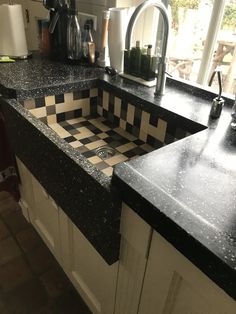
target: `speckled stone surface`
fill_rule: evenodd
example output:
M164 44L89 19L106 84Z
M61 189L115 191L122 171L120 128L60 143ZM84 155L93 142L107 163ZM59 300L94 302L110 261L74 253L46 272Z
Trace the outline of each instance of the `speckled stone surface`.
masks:
M8 98L27 99L41 97L47 95L51 95L60 94L77 89L87 89L96 86L100 74L105 71L101 68L81 66L76 66L68 64L64 64L46 59L41 59L40 56L35 55L32 59L26 60L20 60L14 63L0 64L0 90L2 94Z
M32 116L13 99L3 106L5 114L9 123L8 127L13 147L32 172L66 212L106 260L111 263L118 259L119 237L120 200L117 196L122 194L122 199L130 205L138 214L230 295L236 300L236 209L235 184L236 170L235 166L236 144L236 133L229 128L230 120L230 107L233 103L233 98L227 100L221 118L215 121L208 120L211 102L216 95L209 91L203 90L168 78L165 97L154 99L153 88L146 88L118 77L111 77L103 74L103 70L62 65L56 65L48 61L30 60L22 64L0 65L0 90L4 95L24 99L64 92L78 88L99 87L110 90L117 96L126 100L147 111L156 111L159 115L179 119L196 134L129 162L117 165L112 181L91 166L88 161L39 121ZM30 142L30 150L23 149L23 145ZM107 203L107 208L102 206ZM88 192L91 198L87 198Z

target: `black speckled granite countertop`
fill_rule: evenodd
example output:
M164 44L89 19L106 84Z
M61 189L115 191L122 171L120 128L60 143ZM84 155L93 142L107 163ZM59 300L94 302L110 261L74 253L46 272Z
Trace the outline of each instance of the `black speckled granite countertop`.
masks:
M60 93L78 88L87 88L100 85L108 87L120 97L135 101L136 105L146 109L152 106L173 116L184 116L188 122L201 127L202 131L132 161L123 163L116 166L112 181L114 189L122 192L123 198L138 214L230 295L236 300L236 198L235 194L236 172L235 162L236 150L236 133L230 129L230 107L233 103L233 98L227 100L220 119L213 121L208 119L211 101L216 95L209 91L177 81L168 79L165 97L159 98L153 98L153 88L146 88L117 77L112 78L103 74L103 69L58 64L45 60L33 59L12 64L0 65L0 91L6 96L21 99L36 97ZM110 179L103 184L110 190ZM12 106L19 109L17 102L13 101ZM70 149L65 152L70 156Z
M26 60L21 60L14 63L5 63L0 64L0 86L1 92L5 97L5 95L10 98L25 99L50 95L62 94L62 93L77 89L84 89L96 86L100 74L104 72L103 69L96 67L77 66L55 62L46 59L42 59L36 54L32 59Z

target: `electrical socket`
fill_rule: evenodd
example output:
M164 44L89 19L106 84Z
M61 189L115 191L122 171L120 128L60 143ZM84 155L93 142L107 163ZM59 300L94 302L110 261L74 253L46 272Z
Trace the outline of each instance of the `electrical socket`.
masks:
M93 30L96 31L97 29L97 16L95 15L90 14L82 12L78 12L78 18L79 24L82 30L84 26L84 25L86 21L86 20L91 19L93 20Z

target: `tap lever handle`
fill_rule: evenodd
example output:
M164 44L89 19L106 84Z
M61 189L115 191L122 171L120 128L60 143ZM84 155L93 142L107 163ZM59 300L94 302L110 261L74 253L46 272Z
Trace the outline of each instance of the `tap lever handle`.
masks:
M231 114L232 118L236 121L236 93L235 96L235 100L233 105Z
M217 99L219 100L221 99L222 91L222 71L218 68L219 69L215 69L211 76L210 81L209 79L209 84L207 85L211 86L214 79L216 72L217 74L218 83L219 87L219 90Z

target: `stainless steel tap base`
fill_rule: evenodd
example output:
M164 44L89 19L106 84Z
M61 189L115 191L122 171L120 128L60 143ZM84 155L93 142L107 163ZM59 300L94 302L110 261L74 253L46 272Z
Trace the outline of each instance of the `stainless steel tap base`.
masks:
M210 112L210 117L214 119L219 118L221 114L223 106L224 106L224 102L223 98L219 98L217 97L213 99L212 106Z

